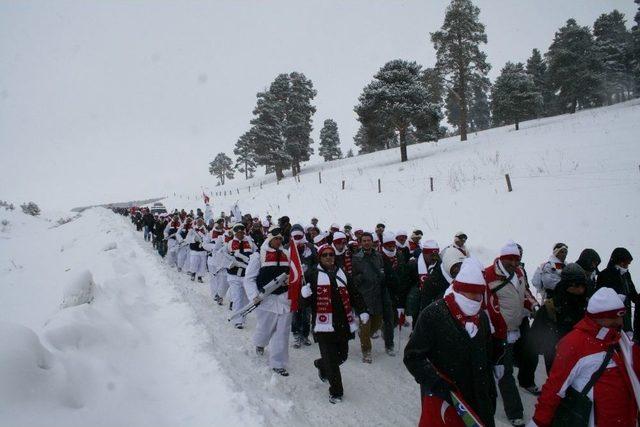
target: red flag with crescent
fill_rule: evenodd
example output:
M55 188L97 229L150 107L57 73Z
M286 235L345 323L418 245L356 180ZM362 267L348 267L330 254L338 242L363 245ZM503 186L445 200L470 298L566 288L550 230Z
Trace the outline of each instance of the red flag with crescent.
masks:
M296 244L293 240L290 246L290 268L288 282L288 298L291 302L291 312L294 312L298 310L298 302L302 286L303 276L303 270Z

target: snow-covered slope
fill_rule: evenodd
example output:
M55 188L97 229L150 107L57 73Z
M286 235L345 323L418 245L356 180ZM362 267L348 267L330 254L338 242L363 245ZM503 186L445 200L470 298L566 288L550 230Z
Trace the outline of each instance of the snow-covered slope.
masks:
M156 257L141 247L122 219L103 209L93 209L72 222L55 228L48 221L1 209L0 219L9 221L0 231L0 409L0 426L162 426L263 425L263 418L247 401L245 393L235 388L212 355L213 347L209 335L159 265Z
M236 179L224 187L207 187L206 183L194 182L190 188L172 188L165 192L172 195L165 203L169 209L201 206L201 185L208 193L226 189L228 196L214 197L214 212L227 211L237 200L243 212L290 216L293 222L307 222L316 215L324 228L333 222L348 222L371 230L377 222L383 221L393 230L419 228L442 245L448 244L456 231L463 230L468 234L470 247L483 261L488 261L506 240L512 238L523 245L528 263L537 263L547 258L554 243L560 241L567 243L570 251L569 260L575 259L582 248L594 247L605 261L615 246L626 246L634 254L640 250L640 172L640 140L638 134L640 115L640 99L621 104L522 123L521 130L516 132L511 125L470 135L467 143L454 138L408 147L409 162L399 163L399 149L385 151L332 162L304 165L299 182L288 176L276 186L272 175L247 181ZM514 192L506 192L505 173L510 174ZM434 178L434 192L430 192L430 177ZM383 192L378 193L378 178Z

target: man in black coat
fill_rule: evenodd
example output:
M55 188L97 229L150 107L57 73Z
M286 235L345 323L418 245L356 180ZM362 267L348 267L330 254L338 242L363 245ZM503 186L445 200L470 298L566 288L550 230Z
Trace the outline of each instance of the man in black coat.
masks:
M490 324L486 312L482 308L482 301L486 286L480 265L474 259L467 259L463 263L459 273L453 283L453 292L431 304L420 313L416 326L404 351L404 362L406 367L420 385L422 402L422 411L419 426L455 426L464 425L460 417L456 412L451 394L453 390L462 399L487 427L494 426L494 417L497 395L493 376L492 339Z
M556 352L556 345L560 339L570 332L573 328L584 316L587 305L587 293L586 274L578 264L572 263L565 266L561 273L561 280L556 285L553 296L545 301L543 306L537 311L527 339L527 350L543 355L547 372L549 374Z
M625 248L620 247L614 249L607 266L603 271L599 273L597 280L597 288L606 287L614 289L618 294L626 297L624 302L626 310L626 313L623 319L623 330L626 332L634 330L634 340L638 340L640 332L640 319L638 309L638 305L640 302L640 297L637 292L628 269L630 264L633 259L629 251ZM633 323L631 317L631 305L632 301L636 308L634 316Z
M329 245L325 245L319 248L319 265L309 270L305 274L306 285L301 291L303 305L311 307L313 332L314 339L319 345L321 357L314 361L314 366L318 369L319 377L323 382L328 380L330 384L330 403L336 403L342 400L343 388L340 370L339 366L347 360L348 354L348 341L354 338L354 333L357 328L357 323L352 308L360 314L361 323L367 323L369 317L362 297L343 271L335 266L335 250Z

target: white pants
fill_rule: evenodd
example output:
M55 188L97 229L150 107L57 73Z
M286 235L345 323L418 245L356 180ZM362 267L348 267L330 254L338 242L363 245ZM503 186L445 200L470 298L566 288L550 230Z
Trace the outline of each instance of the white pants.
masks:
M269 311L261 310L259 305L255 311L257 323L254 338L254 345L258 347L265 347L269 344L269 364L271 368L286 368L289 360L289 338L291 329L292 313L289 312L280 314Z
M207 252L205 251L196 251L190 250L190 264L189 271L196 274L197 276L202 277L204 276L207 270L206 264Z
M233 311L234 313L241 309L249 303L248 299L243 285L244 277L233 275L227 273L226 278L229 287L230 299L233 304ZM243 316L236 319L234 325L240 324L244 325L245 317Z
M187 267L189 266L188 260L190 251L190 249L187 244L186 246L179 247L177 257L177 267L184 270Z
M179 247L174 243L173 245L168 247L167 255L166 258L167 262L170 267L175 267L177 264L178 251Z

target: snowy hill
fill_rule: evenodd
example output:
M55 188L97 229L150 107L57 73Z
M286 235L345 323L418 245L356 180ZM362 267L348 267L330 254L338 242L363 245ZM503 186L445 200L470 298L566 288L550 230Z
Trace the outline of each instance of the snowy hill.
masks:
M201 188L208 192L227 191L227 196L213 197L214 212L227 211L237 200L242 211L257 214L287 215L295 222L308 223L312 216L319 217L321 227L328 227L332 222L351 223L371 230L377 222L384 222L393 230L419 228L442 245L449 244L454 232L464 230L469 236L468 246L484 261L490 260L505 241L510 237L524 245L526 259L530 264L540 262L548 256L554 243L560 241L569 244L569 260L575 259L582 248L593 246L606 260L614 247L624 245L633 253L639 253L640 235L632 231L640 229L640 148L637 125L640 114L640 99L621 104L521 123L521 130L516 132L512 126L497 128L470 135L468 142L460 142L457 137L408 147L409 161L400 164L398 148L326 163L318 162L303 166L299 182L289 176L276 185L273 175L246 180L236 179L224 187L207 187L206 183L194 182L191 187L167 189L166 193L175 194L165 201L167 208L202 207ZM505 173L510 174L514 192L507 192ZM434 192L430 191L430 177L434 179ZM383 192L378 193L378 178Z

